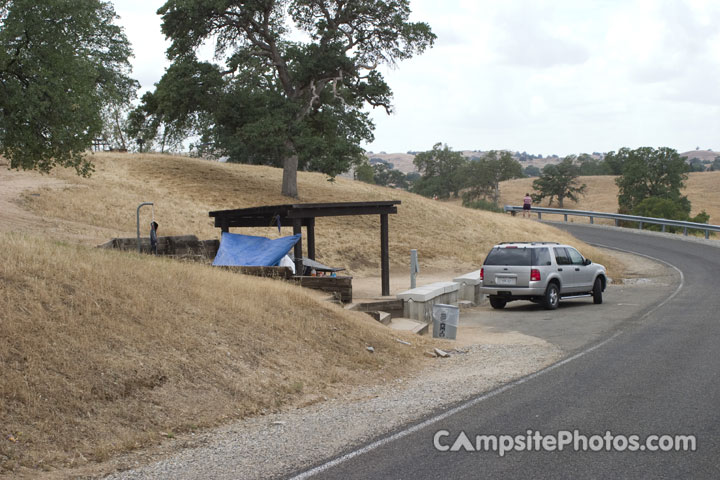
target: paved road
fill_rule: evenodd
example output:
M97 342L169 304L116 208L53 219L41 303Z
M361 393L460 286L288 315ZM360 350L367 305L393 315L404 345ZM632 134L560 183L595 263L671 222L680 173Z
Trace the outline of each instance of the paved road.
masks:
M617 247L663 259L683 271L684 282L674 296L653 311L648 312L608 333L609 337L587 350L581 350L565 362L458 407L452 412L434 412L422 423L381 440L382 445L363 452L352 452L329 467L321 467L312 478L454 478L720 478L720 298L717 285L720 272L720 249L705 245L618 230L568 225L567 230L585 241ZM473 444L477 435L525 435L528 430L549 434L577 429L584 436L612 434L639 435L643 441L649 435L696 435L697 450L693 452L577 452L566 449L561 452L509 452L503 457L491 452L439 452L433 447L436 431L445 430L449 434L439 442L450 446L463 431Z

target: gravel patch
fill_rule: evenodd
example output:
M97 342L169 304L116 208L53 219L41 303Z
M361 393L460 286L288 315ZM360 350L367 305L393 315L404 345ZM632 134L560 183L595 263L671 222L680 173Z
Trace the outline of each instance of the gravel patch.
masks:
M344 396L310 406L281 413L251 418L193 437L191 448L185 448L158 462L132 470L114 474L106 478L111 480L168 478L179 479L260 479L281 477L316 464L424 417L433 410L459 402L536 371L558 360L563 354L557 346L535 340L533 344L491 345L473 345L451 352L451 358L435 358L431 366L423 370L414 378L397 380L383 385L355 389Z

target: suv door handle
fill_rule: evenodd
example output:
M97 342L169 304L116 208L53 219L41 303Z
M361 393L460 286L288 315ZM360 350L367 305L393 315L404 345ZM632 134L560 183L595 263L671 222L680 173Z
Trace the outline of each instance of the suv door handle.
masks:
M563 271L563 269L561 268L556 269L559 271Z
M576 266L575 271L580 271L580 269L581 268L577 267Z

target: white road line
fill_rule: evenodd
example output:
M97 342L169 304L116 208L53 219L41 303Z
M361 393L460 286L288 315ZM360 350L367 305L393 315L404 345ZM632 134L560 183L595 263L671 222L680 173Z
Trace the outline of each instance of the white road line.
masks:
M678 286L672 294L662 302L644 314L639 320L643 320L674 298L682 289L684 287L685 281L683 272L676 266L664 260L641 253L614 247L607 246L602 244L587 242L591 245L602 248L619 251L644 257L664 264L674 269L680 275L680 281Z
M303 480L328 470L351 459L364 454L423 429L511 389L580 358L610 342L624 332L619 330L609 338L582 351L525 377L519 379L482 395L406 429L400 431L390 436L376 441L354 451L294 476L289 480ZM665 264L676 270L680 276L680 283L674 293L662 302L643 315L640 320L644 319L675 297L684 286L684 275L677 267L663 260L639 253L598 244L591 244L599 247L612 249L645 257Z

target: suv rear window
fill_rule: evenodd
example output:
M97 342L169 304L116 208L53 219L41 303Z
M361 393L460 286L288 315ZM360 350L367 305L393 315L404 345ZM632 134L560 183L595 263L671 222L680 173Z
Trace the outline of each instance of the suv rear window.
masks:
M493 248L488 255L484 263L486 265L501 265L524 266L531 266L531 250L526 248Z

